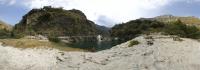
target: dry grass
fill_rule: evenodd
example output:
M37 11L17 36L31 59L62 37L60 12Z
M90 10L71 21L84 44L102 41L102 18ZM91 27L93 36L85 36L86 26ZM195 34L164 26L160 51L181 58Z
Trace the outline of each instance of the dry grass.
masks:
M0 39L0 42L2 42L4 46L12 46L18 48L26 49L27 48L54 48L64 51L84 51L84 50L77 48L75 48L67 47L67 45L63 43L55 43L47 41L43 41L31 39Z

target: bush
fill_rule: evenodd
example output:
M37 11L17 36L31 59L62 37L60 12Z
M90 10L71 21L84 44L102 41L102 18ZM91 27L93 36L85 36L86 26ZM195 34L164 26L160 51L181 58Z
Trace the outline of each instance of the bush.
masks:
M48 39L49 41L57 43L61 41L58 37L48 37Z
M11 32L5 29L0 29L0 39L9 38L10 38L10 36Z
M187 35L186 37L195 39L199 39L200 37L200 31L197 27L193 26L188 26L185 32Z
M22 33L17 33L13 31L12 31L10 35L11 37L12 38L19 39L24 37L25 35Z
M184 24L180 21L178 21L172 24L167 24L164 29L164 32L167 34L172 35L176 35L182 37L190 38L195 39L199 39L200 37L200 31L196 26L192 26Z
M139 42L135 40L131 40L133 41L130 41L128 47L132 47L134 45L138 45L139 43Z

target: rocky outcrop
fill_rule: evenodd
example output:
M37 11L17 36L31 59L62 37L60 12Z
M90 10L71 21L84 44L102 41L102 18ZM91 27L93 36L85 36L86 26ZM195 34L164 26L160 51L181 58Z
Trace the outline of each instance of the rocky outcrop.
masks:
M187 16L183 17L179 16L167 15L160 15L162 16L158 16L153 18L150 18L148 19L155 20L162 22L168 23L175 22L179 20L185 24L192 25L194 25L200 27L200 19L196 17L192 16Z
M65 10L61 8L53 8L49 6L46 6L46 7L39 9L33 9L28 13L24 16L23 17L23 18L19 23L15 25L13 32L16 35L38 35L38 34L46 36L82 36L97 35L98 31L95 24L91 21L87 19L85 15L80 11L75 9L69 10Z

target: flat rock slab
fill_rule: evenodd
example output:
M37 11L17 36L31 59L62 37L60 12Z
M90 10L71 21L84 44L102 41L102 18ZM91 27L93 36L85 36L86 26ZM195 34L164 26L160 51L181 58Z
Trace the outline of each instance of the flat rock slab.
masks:
M155 38L153 42L154 44L150 46L147 43L148 40L143 37L145 36L141 36L134 39L137 40L141 43L139 45L131 46L133 47L128 47L129 42L124 43L120 45L118 45L110 49L93 53L89 52L67 52L61 51L54 49L40 48L42 49L19 49L17 48L0 46L0 70L199 70L200 68L200 42L190 39L183 38L183 41L173 41L173 38L162 36L164 37ZM156 37L158 36L153 36Z

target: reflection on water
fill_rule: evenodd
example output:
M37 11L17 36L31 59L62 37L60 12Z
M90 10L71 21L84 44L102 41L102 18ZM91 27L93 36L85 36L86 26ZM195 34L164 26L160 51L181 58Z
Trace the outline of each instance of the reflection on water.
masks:
M86 49L92 51L99 51L112 48L114 46L121 43L122 42L120 42L116 40L113 40L109 41L82 41L71 44L68 46L77 48Z

